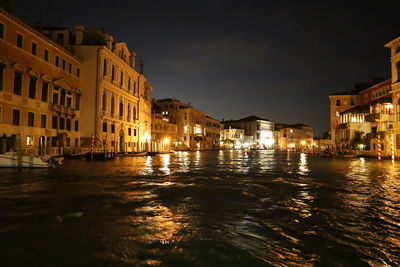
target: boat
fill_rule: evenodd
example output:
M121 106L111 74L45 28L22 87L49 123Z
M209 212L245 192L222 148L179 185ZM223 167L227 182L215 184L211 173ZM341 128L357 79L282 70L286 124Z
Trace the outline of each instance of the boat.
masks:
M47 162L40 158L35 156L19 155L15 152L7 152L3 154L0 154L0 167L5 168L48 168L52 166L50 162Z

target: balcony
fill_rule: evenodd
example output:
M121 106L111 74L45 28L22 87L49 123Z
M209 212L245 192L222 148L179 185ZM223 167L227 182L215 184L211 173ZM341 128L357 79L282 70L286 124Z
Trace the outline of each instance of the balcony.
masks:
M365 121L372 122L392 121L394 120L393 114L376 113L372 113L365 116Z

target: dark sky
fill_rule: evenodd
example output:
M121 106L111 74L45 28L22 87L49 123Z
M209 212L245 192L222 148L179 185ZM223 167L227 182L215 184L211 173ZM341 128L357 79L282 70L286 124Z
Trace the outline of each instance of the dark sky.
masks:
M79 24L94 28L104 27L117 41L126 41L130 49L136 51L139 59L145 59L145 74L154 88L153 96L157 98L175 97L184 102L190 102L195 107L218 119L236 119L250 115L256 115L276 122L309 124L315 127L315 134L319 135L329 127L328 93L351 89L355 82L369 81L374 77L388 78L390 74L389 50L383 44L400 35L399 5L393 7L393 1L376 1L372 4L361 1L213 1L204 0L192 1L155 0L125 1L120 0L96 1L71 0L67 1L13 0L14 14L29 23L39 21L57 26L72 26Z

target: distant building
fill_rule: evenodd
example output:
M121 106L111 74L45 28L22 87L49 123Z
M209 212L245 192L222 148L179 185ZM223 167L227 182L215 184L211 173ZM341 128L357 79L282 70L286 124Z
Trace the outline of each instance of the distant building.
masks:
M222 122L226 128L230 127L244 130L246 136L252 136L252 140L250 142L252 147L257 148L270 149L274 148L275 141L274 134L274 123L268 120L264 119L254 116L250 116L237 120L224 121Z
M221 147L224 148L232 148L239 149L244 148L245 144L244 142L245 140L245 131L242 129L233 128L229 127L229 128L221 130Z
M174 123L170 123L168 116L164 115L160 113L152 112L151 129L151 151L164 151L175 150L178 140L178 126Z
M88 147L94 146L108 151L112 150L119 152L141 151L150 150L151 132L151 94L152 88L143 75L143 63L141 62L139 71L135 70L136 53L129 50L125 42L114 42L113 37L101 29L88 29L80 25L75 26L75 36L66 28L45 27L38 24L39 29L48 36L71 51L85 62L82 71L85 75L83 86L85 93L82 97L82 118L84 122L81 129L82 135L82 145ZM69 69L69 64L61 60L62 69Z
M314 146L313 137L313 128L310 126L302 124L284 125L286 124L276 124L275 127L277 134L275 135L277 138L276 143L277 148L281 150L295 150L293 151L310 150Z
M59 154L79 152L80 140L82 124L81 115L81 95L85 93L82 83L83 73L83 61L39 32L0 8L0 135L20 135L22 152L29 154Z
M178 139L176 149L181 150L198 150L215 149L218 147L219 133L219 127L218 122L220 121L210 118L211 117L206 118L206 113L194 108L189 104L182 103L181 101L171 98L165 99L157 99L156 104L157 108L161 114L168 116L170 122L178 125Z
M220 121L216 119L206 116L206 138L205 149L210 150L216 150L220 148Z

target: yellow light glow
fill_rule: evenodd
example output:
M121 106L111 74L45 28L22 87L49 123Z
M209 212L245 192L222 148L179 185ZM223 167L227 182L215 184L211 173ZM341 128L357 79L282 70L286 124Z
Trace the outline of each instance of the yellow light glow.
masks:
M168 137L164 138L164 144L169 144L170 141Z
M301 143L302 146L305 146L306 145L306 141L304 140L302 140Z

